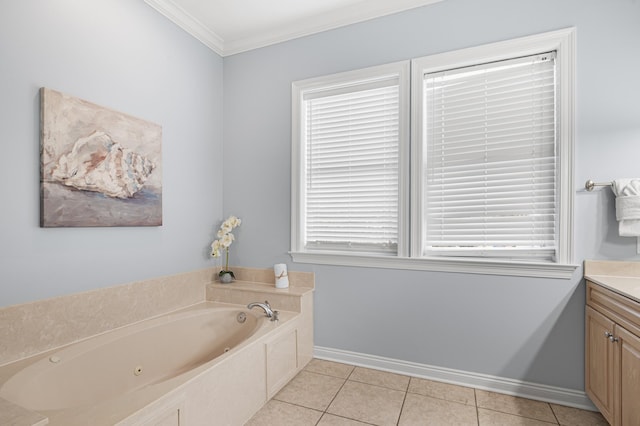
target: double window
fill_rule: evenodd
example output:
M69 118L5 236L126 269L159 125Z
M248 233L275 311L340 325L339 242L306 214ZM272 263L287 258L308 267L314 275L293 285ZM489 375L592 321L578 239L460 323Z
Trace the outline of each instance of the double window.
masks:
M292 254L295 261L338 264L539 276L566 277L571 276L571 244L573 136L573 31L566 30L293 83L292 99L293 138L292 173Z

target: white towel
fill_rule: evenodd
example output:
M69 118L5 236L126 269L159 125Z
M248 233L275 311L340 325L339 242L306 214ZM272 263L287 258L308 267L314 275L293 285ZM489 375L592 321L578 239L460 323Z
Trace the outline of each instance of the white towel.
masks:
M619 222L619 235L622 236L640 237L640 179L635 178L614 179L612 187L613 191L616 196L616 217Z

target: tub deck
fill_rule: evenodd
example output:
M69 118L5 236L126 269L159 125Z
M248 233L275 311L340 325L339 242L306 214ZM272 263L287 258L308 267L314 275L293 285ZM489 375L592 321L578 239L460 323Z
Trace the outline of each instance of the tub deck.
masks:
M179 396L186 393L189 385L205 376L216 376L226 368L241 368L234 359L238 355L242 356L244 352L255 352L256 347L261 351L265 341L278 332L289 329L292 321L300 314L281 310L278 322L265 321L251 337L228 352L174 377L108 399L61 410L44 410L37 412L27 410L7 400L1 400L0 413L15 413L12 417L22 419L17 424L15 420L6 423L3 415L1 424L24 425L52 425L69 426L90 424L95 426L102 425L129 424L126 419L141 410L160 401L159 405L168 407L177 406L176 401L183 400ZM0 368L0 377L10 377L27 367L65 349L61 348L44 353ZM179 313L202 309L234 307L241 310L246 306L214 302L205 302L179 311ZM250 381L247 386L254 386Z
M210 280L202 283L204 290L203 299L186 304L185 299L179 298L177 304L182 306L153 317L126 323L114 318L99 318L99 328L110 321L126 324L115 329L126 328L147 320L205 307L232 307L245 310L247 303L269 300L273 308L281 313L278 322L267 321L247 340L240 343L229 351L194 368L145 386L139 389L89 404L63 409L33 411L0 397L0 424L18 426L65 425L93 425L148 426L157 424L182 426L219 425L237 426L246 422L281 388L311 360L313 352L313 298L314 284L313 273L290 273L290 288L277 290L272 282L274 271L234 267L238 280L230 285L223 285ZM209 270L136 283L81 294L6 308L4 314L7 326L4 331L12 345L0 349L6 363L0 367L0 388L12 377L29 366L71 346L96 337L90 335L67 345L63 344L52 349L51 339L41 340L41 332L34 335L26 334L27 330L47 330L52 325L49 316L59 316L59 311L49 311L50 305L81 305L77 314L73 311L64 313L65 323L75 325L87 319L83 302L92 303L98 296L106 304L125 303L133 291L142 294L155 287L170 288L166 296L173 298L186 286L191 289L190 279L209 276ZM126 317L140 317L138 312L128 312L125 306ZM13 360L18 353L28 353L23 359ZM111 329L105 328L97 336L110 333ZM26 317L31 318L30 323L19 320ZM92 321L85 325L96 328ZM256 314L263 315L256 309Z

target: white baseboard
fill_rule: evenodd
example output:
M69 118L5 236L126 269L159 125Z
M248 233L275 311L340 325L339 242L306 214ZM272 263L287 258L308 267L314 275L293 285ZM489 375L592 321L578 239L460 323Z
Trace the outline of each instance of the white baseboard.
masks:
M427 379L485 390L588 410L598 411L584 392L575 390L539 384L495 376L445 368L365 354L324 347L314 346L314 358L333 361Z

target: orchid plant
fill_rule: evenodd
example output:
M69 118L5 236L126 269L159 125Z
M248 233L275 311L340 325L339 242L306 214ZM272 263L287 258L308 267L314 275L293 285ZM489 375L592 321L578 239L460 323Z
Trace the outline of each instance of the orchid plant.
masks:
M219 276L223 276L225 274L230 274L235 279L234 273L229 270L229 248L235 239L234 233L230 232L241 224L241 220L235 216L231 215L222 224L217 233L218 239L214 240L211 245L211 255L214 257L220 257L223 250L226 256L225 264L225 268L219 272Z

